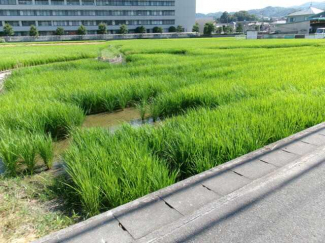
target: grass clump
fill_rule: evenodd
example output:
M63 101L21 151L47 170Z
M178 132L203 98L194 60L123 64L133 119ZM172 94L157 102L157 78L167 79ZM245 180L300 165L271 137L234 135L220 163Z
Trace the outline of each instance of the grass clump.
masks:
M41 134L36 134L24 131L25 130L17 130L15 131L2 128L0 131L0 157L1 157L5 167L5 171L6 175L11 176L15 176L19 173L24 173L25 171L30 175L34 174L36 168L42 166L39 162L39 158L42 159L43 164L44 164L49 168L51 168L53 164L53 147L52 140L49 136L45 136Z
M166 165L155 156L150 154L145 146L132 137L125 134L129 128L126 127L112 136L109 131L102 129L93 129L86 131L77 131L73 134L74 142L69 151L65 154L64 158L66 162L67 172L73 181L74 189L80 197L84 210L91 215L95 215L104 209L115 207L145 195L151 192L167 186L173 184L176 178L176 173L168 170Z

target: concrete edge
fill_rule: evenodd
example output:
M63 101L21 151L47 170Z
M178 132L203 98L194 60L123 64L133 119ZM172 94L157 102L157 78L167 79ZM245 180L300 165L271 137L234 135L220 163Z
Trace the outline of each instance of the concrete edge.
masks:
M230 161L225 163L206 171L174 184L170 186L157 191L147 195L128 203L120 206L114 209L110 210L114 215L118 214L123 213L131 209L133 210L138 207L151 201L156 200L163 195L175 193L179 190L184 187L190 186L197 183L208 179L216 175L216 174L224 172L253 159L257 159L259 157L291 143L292 141L300 139L307 135L310 135L316 131L325 128L325 122L305 130L271 144Z
M148 235L141 238L135 241L141 243L150 242L154 242L161 239L164 236L171 234L175 231L189 223L203 216L208 214L212 211L221 208L227 204L239 199L244 196L254 192L267 185L274 182L279 180L283 180L294 168L299 171L310 167L321 160L324 160L325 156L325 146L320 146L322 147L317 148L313 153L303 156L265 176L255 180L241 188L217 200L212 202L197 210L193 213L185 216L161 228L154 231Z
M150 203L160 199L164 195L175 193L185 187L188 187L206 180L220 173L222 173L251 160L256 159L261 156L287 145L306 136L311 135L321 129L325 129L325 122L324 122L307 129L283 139L271 144L230 161L199 174L152 193L108 211L84 221L46 236L33 242L36 243L43 243L47 242L51 239L56 238L60 235L64 235L74 230L76 230L97 220L100 220L106 217L113 217L130 212L134 211ZM250 183L239 190L220 198L217 202L224 200L228 201L238 193L249 187L252 183ZM265 177L253 181L254 183L260 183L264 181ZM302 157L300 157L294 161L300 161ZM269 175L272 175L279 170L277 170ZM199 213L202 210L198 210ZM188 218L186 216L184 220ZM319 149L318 147L315 151Z

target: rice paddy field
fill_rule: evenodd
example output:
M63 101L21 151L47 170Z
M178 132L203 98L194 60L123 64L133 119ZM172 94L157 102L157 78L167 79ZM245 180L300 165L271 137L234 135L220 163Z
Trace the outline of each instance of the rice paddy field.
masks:
M8 182L12 178L27 177L36 173L39 163L49 170L57 161L53 148L56 143L69 138L70 144L59 160L64 164L65 182L59 186L73 200L72 205L88 217L123 204L240 156L324 121L325 117L325 40L238 40L226 38L220 39L140 40L114 41L92 45L60 46L0 46L0 70L22 66L35 66L14 70L4 84L4 90L0 96L0 154L6 170L0 181ZM82 125L87 116L104 112L109 113L130 108L135 107L143 119L149 117L157 123L135 128L126 123L113 132L105 127L88 128ZM125 61L121 64L115 65L97 60L98 54L104 50L108 53L122 52ZM55 230L49 228L38 235Z

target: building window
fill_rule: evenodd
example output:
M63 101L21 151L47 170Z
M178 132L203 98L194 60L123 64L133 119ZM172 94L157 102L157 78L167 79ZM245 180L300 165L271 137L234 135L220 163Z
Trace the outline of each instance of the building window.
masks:
M35 27L36 23L35 21L22 21L22 26L27 27L32 26L30 25L34 25Z
M0 5L16 5L16 0L0 0Z
M38 26L42 27L51 26L52 26L52 25L51 21L38 21Z

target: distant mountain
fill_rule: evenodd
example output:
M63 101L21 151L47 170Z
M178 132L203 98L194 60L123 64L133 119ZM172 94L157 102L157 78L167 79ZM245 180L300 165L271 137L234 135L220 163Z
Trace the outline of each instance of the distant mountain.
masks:
M276 7L272 7L271 6L261 9L257 9L249 10L248 12L251 14L253 14L259 17L263 17L262 16L271 18L272 17L283 17L289 15L289 14L297 11L301 9L297 8L292 8Z
M248 10L249 13L255 15L259 17L270 17L268 18L275 17L283 17L288 15L291 13L311 7L310 6L310 2L298 6L288 7L289 8L283 7L274 7L270 6L262 9L258 9ZM211 17L220 18L223 12L217 12L213 13L205 14L199 13L197 14L197 18ZM325 2L316 2L318 3L313 3L313 7L325 10Z

